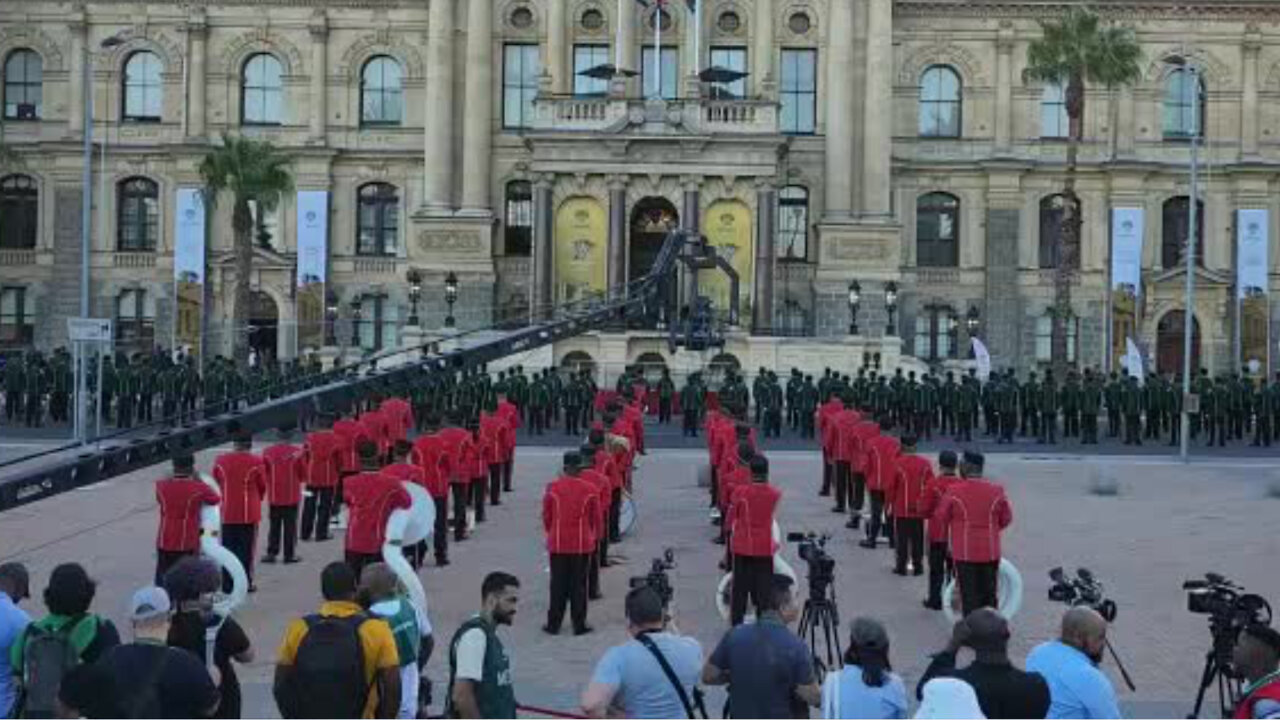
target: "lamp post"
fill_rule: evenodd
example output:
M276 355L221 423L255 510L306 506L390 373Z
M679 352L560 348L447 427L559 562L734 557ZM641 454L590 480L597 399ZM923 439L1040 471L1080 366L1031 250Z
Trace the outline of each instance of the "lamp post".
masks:
M89 47L88 39L86 36L82 67L83 141L82 196L81 221L80 316L88 318L90 314L90 283L92 192L93 103L91 62L94 54ZM124 42L117 34L102 40L98 48L105 50L119 46Z
M420 271L415 268L408 270L406 277L409 284L409 294L411 305L411 312L408 320L409 326L415 326L419 324L419 317L418 312L422 286L422 275Z
M885 285L884 292L884 297L886 309L888 313L888 321L886 329L886 335L893 336L897 334L895 321L898 299L898 287L896 282L890 281Z
M325 314L326 322L325 345L337 345L337 323L339 312L338 300L336 294L331 290L326 292L325 301Z
M450 270L445 279L444 296L448 308L448 312L445 321L445 328L454 328L456 323L453 313L454 304L456 303L458 294L458 278L454 272Z
M970 344L969 355L971 358L976 356L973 347L972 341L978 337L981 322L980 317L980 312L976 306L971 306L966 314L965 324L967 335L970 340Z
M861 285L856 279L851 281L848 287L848 303L851 317L849 330L849 334L855 336L859 334L858 319L861 297Z
M1178 56L1167 59L1165 63L1188 73L1192 80L1190 151L1190 199L1188 205L1188 233L1185 257L1185 299L1182 386L1183 401L1181 405L1180 456L1185 463L1189 458L1190 426L1190 409L1195 286L1194 271L1197 246L1197 218L1199 194L1198 179L1200 120L1200 81L1198 69L1186 58Z
M357 348L361 345L359 333L362 313L362 299L358 296L351 301L352 334L351 339L351 344L353 348Z

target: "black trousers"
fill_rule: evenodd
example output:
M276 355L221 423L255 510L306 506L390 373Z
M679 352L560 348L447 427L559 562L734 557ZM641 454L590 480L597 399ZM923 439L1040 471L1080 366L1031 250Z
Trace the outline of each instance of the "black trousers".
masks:
M347 551L343 554L345 562L352 570L358 580L364 568L369 565L374 563L381 562L381 556L376 554Z
M272 558L279 556L283 539L284 558L289 559L296 558L296 544L298 536L298 506L274 506L269 507L269 528L266 555Z
M835 510L842 513L845 512L847 506L850 502L852 497L852 473L850 465L847 461L836 461L835 466L836 494L835 498L836 502Z
M588 592L590 600L600 597L600 570L604 565L607 555L607 535L597 544L595 552L591 553L589 562L588 583Z
M690 410L684 410L683 415L682 436L697 437L697 415L696 411Z
M824 496L830 494L832 487L835 470L835 461L826 457L824 452L823 473L822 484L820 494Z
M1124 425L1125 437L1124 444L1141 445L1141 420L1139 415L1135 414L1130 414L1125 416L1125 421Z
M1095 413L1084 413L1082 416L1081 430L1082 428L1082 442L1085 444L1097 444L1098 440L1098 415Z
M501 464L495 463L489 466L489 501L491 505L499 505L500 503L502 476Z
M849 499L850 507L854 513L860 514L865 505L866 497L866 479L864 474L860 472L855 472L851 470L850 474L852 481L851 496Z
M975 610L985 607L997 608L998 604L997 586L999 562L978 563L956 562L957 582L961 595L962 614L966 616Z
M1056 412L1046 412L1041 416L1039 438L1041 442L1052 444L1056 444L1056 439L1058 419Z
M591 554L568 554L552 553L550 557L550 604L547 617L547 627L554 631L558 631L562 623L567 605L571 621L575 631L585 628L587 619L588 578L588 570Z
M870 500L870 516L867 527L867 539L876 541L883 530L885 536L893 543L892 526L885 521L885 492L877 490L869 490Z
M164 586L164 576L170 568L180 560L186 557L199 555L198 551L170 551L157 549L157 561L155 575L155 584L160 587Z
M566 407L564 415L565 427L565 435L577 435L579 431L579 422L581 414L579 409L575 407Z
M232 524L224 523L221 528L222 544L239 559L246 573L249 583L253 585L254 571L253 563L257 529L257 524ZM231 588L230 575L224 572L224 592L229 592Z
M771 607L771 594L773 570L773 560L771 556L759 557L755 556L733 555L733 576L731 592L731 623L736 626L743 622L749 597L754 607L757 617Z
M467 509L469 485L461 483L452 483L450 487L453 499L454 541L461 541L465 538L467 519Z
M621 498L622 492L620 488L614 488L611 492L611 498L609 512L609 529L608 533L610 542L617 543L621 541L620 524Z
M508 493L513 492L513 460L508 460L501 463L502 477L502 491Z
M1108 418L1108 437L1119 437L1121 430L1121 415L1118 409L1108 408L1107 414Z
M471 502L474 509L476 523L484 522L487 520L486 513L486 480L483 476L479 478L474 478L469 485L471 496Z
M895 525L894 534L896 557L896 569L901 572L906 572L907 559L909 554L914 571L918 573L923 571L924 543L924 518L895 518Z
M660 398L658 408L659 423L666 424L671 421L672 413L672 400L669 398L664 399Z
M334 503L336 492L336 487L320 487L311 489L311 494L303 502L302 519L300 530L300 538L305 541L311 540L313 536L318 541L323 541L329 538L330 519L334 510Z
M948 543L944 542L930 542L928 549L929 568L928 581L928 600L931 605L938 606L941 602L941 592L946 575L951 571L953 565L948 552Z

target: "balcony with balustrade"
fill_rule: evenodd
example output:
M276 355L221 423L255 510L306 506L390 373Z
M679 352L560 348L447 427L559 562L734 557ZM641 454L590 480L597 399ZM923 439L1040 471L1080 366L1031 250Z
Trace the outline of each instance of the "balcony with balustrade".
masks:
M614 96L544 96L535 100L533 121L529 132L533 135L570 133L581 134L606 134L763 136L777 135L779 131L779 107L777 101L750 99L683 98L671 100L630 98Z

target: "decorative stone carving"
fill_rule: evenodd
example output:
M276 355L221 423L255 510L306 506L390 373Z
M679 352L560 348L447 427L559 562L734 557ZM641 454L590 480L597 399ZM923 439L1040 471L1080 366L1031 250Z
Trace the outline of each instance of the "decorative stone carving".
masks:
M1144 73L1145 81L1155 87L1161 86L1164 78L1173 68L1167 63L1168 59L1175 57L1186 58L1203 73L1208 83L1208 90L1220 90L1226 87L1237 85L1235 74L1229 65L1205 49L1184 44L1177 44L1165 50L1152 53L1152 60L1148 65Z
M155 52L161 59L164 65L164 73L178 73L185 55L183 44L153 26L139 24L121 31L117 34L123 42L107 52L95 53L96 69L101 72L112 71L119 72L126 58L140 50L149 50Z
M248 56L258 52L270 52L282 61L285 75L294 75L300 73L304 67L301 51L291 41L265 27L258 27L227 42L213 65L230 77L237 77L240 73L240 67Z
M476 233L464 232L453 230L421 230L417 237L417 243L420 250L426 252L451 252L455 253L481 251L483 247L480 236Z
M884 243L877 240L846 237L837 239L831 252L832 259L854 262L882 262L889 259L888 247Z
M924 69L931 65L944 64L954 67L961 75L965 86L988 86L989 82L980 59L971 51L963 47L949 43L937 43L919 47L913 50L902 64L897 83L902 86L912 86L918 84Z
M8 27L0 27L0 57L6 57L11 50L24 47L34 50L42 57L44 72L65 70L63 55L59 47L59 42L39 28L30 26L17 25Z
M423 60L417 48L389 27L360 37L350 44L340 60L338 74L344 76L352 83L358 82L359 76L365 63L371 58L378 55L387 55L395 58L404 69L406 79L415 80L423 77Z

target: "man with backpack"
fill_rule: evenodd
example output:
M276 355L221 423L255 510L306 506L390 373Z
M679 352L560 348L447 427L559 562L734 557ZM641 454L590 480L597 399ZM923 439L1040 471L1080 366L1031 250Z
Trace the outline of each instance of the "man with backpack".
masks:
M320 578L324 602L317 613L291 621L278 652L273 689L278 708L284 718L396 718L401 702L400 661L392 631L384 620L368 617L357 602L357 581L353 570L344 562L334 562L325 567Z

